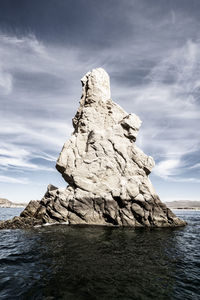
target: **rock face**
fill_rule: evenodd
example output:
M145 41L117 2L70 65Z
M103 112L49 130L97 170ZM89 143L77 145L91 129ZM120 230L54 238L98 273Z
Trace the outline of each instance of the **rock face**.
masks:
M21 218L32 218L37 224L50 223L85 224L130 226L139 227L167 227L182 226L187 224L175 216L158 197L148 177L155 164L153 158L143 153L135 144L136 138L142 122L137 115L125 112L121 107L111 100L109 76L101 67L86 74L82 79L82 95L79 108L73 120L74 131L71 137L64 145L57 162L56 167L69 185L65 190L49 185L46 193L41 201L36 203L31 202L21 214Z

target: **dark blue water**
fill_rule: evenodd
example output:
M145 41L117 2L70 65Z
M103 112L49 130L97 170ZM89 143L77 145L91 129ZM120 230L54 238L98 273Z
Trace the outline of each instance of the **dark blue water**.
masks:
M1 208L0 206L0 220L7 220L13 218L15 216L19 216L20 214L24 209L24 207L12 208Z
M59 299L142 299L173 299L195 300L200 299L200 237L199 233L200 227L200 211L180 211L176 214L188 221L188 227L173 229L158 229L154 230L96 227L50 226L28 230L8 230L0 231L0 299L42 299L46 300ZM5 216L5 210L0 208L0 214Z

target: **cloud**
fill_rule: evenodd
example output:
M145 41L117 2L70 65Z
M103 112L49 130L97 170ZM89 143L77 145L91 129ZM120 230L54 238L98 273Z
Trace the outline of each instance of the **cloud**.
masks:
M0 158L0 168L6 169L11 168L15 168L17 171L17 169L30 170L34 171L35 170L40 170L51 171L54 169L40 165L37 165L29 162L21 158L1 157ZM29 156L29 160L30 158L32 156Z
M127 108L134 107L135 111L144 121L138 137L138 144L148 153L155 157L157 164L153 172L157 176L174 181L180 180L176 176L177 174L181 175L189 170L192 163L192 158L194 153L198 154L200 152L199 131L196 129L200 127L200 89L199 85L200 65L200 42L195 42L187 41L184 46L172 50L168 56L157 62L144 79L144 83L131 88L121 89L120 94L124 98L135 99L129 102ZM198 182L198 179L191 177L188 181Z
M178 178L176 177L172 179L173 182L188 183L200 183L200 179L192 177L182 178Z
M79 50L52 45L47 46L32 35L19 38L12 36L1 35L0 54L4 54L3 67L12 79L12 88L7 96L2 97L2 103L10 109L2 111L0 133L9 146L6 151L11 151L9 158L4 155L0 160L2 168L10 167L38 170L43 169L50 170L49 166L41 166L31 163L33 159L39 158L50 161L56 158L64 142L70 135L72 131L71 120L79 103L70 100L80 98L80 86L77 93L76 88L82 74L98 64L103 65L111 71L111 83L114 76L112 87L117 102L129 111L133 110L144 120L142 128L138 138L138 144L149 154L153 155L156 159L158 166L154 173L158 176L172 178L175 170L183 171L182 165L186 165L184 159L186 155L195 151L199 151L198 132L194 132L191 120L196 124L199 117L199 77L200 69L199 62L200 54L198 42L187 41L184 46L171 49L168 54L155 60L155 55L142 53L146 58L146 62L143 64L140 56L134 55L134 64L124 65L125 82L116 76L118 68L116 62L119 52L112 48L104 49L95 63L90 57L83 62ZM128 51L122 46L121 51L129 57L139 50L132 43ZM138 82L131 79L142 69L144 70L143 79ZM13 155L14 148L26 149L27 153L23 152L17 157ZM147 60L152 61L152 65L146 65ZM129 85L130 79L134 85ZM175 164L178 160L179 164Z
M6 143L8 144L3 144L0 148L0 170L6 171L7 170L14 170L15 172L20 171L49 171L51 172L55 170L51 167L46 166L42 164L41 165L41 160L44 161L51 161L55 162L55 158L53 156L40 151L40 149L38 149L38 151L34 153L34 149L29 148L25 149L21 147L14 144L10 144ZM35 159L40 159L40 163L36 163L38 164L31 162Z
M1 42L4 46L5 47L12 47L12 46L16 47L26 53L27 52L34 54L41 56L43 58L47 58L48 56L48 55L43 44L37 40L35 36L33 34L29 34L28 36L21 37L11 36L3 34L1 34Z
M12 89L12 78L11 74L10 74L4 70L3 69L0 65L0 94L7 95L10 93L11 93Z
M191 166L190 165L190 169L200 169L200 163L197 163Z
M183 174L194 166L193 155L200 153L199 136L198 132L200 113L199 107L200 91L200 41L188 39L196 25L189 17L185 18L185 24L180 13L172 11L162 18L153 18L155 12L153 8L149 16L141 14L144 4L142 4L140 13L134 16L126 10L127 21L126 25L130 26L129 36L124 33L123 39L107 44L101 46L101 51L85 46L80 48L68 44L62 45L39 40L33 35L17 37L15 35L1 34L0 43L0 56L1 64L0 73L1 97L2 109L0 119L1 150L0 165L1 169L6 172L10 171L37 172L44 170L51 172L54 163L63 144L72 132L71 119L76 111L81 92L80 78L89 70L95 67L103 67L110 73L111 79L113 99L129 112L137 113L142 118L143 124L137 142L144 152L154 157L157 164L154 170L154 174L161 178L169 180L179 180ZM197 180L196 174L190 176L188 181ZM187 24L192 24L189 31Z
M47 148L51 147L52 150L57 149L57 147L61 147L63 140L64 136L69 136L72 130L72 126L68 124L61 121L42 120L42 118L31 116L28 120L19 118L13 114L9 116L12 118L9 120L1 115L1 124L3 125L0 129L0 134L6 136L6 140L13 143L13 142L18 143L22 143L26 141L26 145L32 146L34 150L40 151Z
M137 114L144 120L136 142L144 152L154 157L156 161L153 178L157 180L182 183L183 191L186 186L185 182L198 184L198 174L200 147L199 137L200 99L200 33L195 29L199 27L198 9L184 3L177 8L177 2L161 1L155 5L154 1L137 0L135 1L114 1L102 1L97 4L90 0L86 8L84 1L79 1L79 11L73 1L52 4L50 0L45 2L45 11L43 5L34 2L27 4L32 13L31 18L24 12L27 7L25 3L18 7L1 4L0 32L0 100L1 104L0 119L0 167L3 178L8 181L12 190L12 180L24 182L21 176L28 179L30 183L18 189L18 197L33 197L29 194L33 189L33 183L40 182L42 195L43 187L50 182L60 185L53 171L54 165L62 146L73 130L71 120L77 109L81 91L80 79L89 69L103 67L110 73L112 98L126 110ZM8 22L8 14L12 20L12 28ZM33 196L38 197L38 185ZM17 184L14 184L14 197L15 199ZM5 193L9 192L5 183ZM4 186L2 182L1 187L2 194Z
M171 177L169 176L177 175L178 171L178 167L181 165L181 161L178 159L166 159L168 160L163 160L158 163L154 168L153 173L156 175L161 177L165 179Z
M1 63L0 76L0 85L3 86L0 100L1 102L0 123L0 169L3 173L2 182L19 183L24 183L24 180L14 178L11 176L14 172L17 178L22 171L32 181L33 174L30 172L38 173L44 171L53 174L55 169L55 163L63 144L72 131L72 125L66 120L66 116L71 109L72 103L66 100L67 95L65 83L67 87L68 73L67 61L65 66L61 63L62 49L58 55L54 47L47 48L32 35L25 37L10 36L1 34L0 45L0 59ZM56 86L60 81L63 82L63 86ZM72 93L68 87L68 94ZM72 56L77 54L71 52ZM70 60L69 65L73 62ZM8 80L10 78L10 86Z
M8 183L21 184L28 184L29 182L30 181L26 178L15 178L13 177L0 175L0 182L4 183Z

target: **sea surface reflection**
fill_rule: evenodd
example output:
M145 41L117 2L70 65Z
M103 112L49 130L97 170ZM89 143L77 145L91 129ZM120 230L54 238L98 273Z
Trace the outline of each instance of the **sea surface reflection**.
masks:
M151 230L124 228L90 227L84 226L49 226L27 230L8 230L0 231L0 266L0 299L95 299L199 299L199 275L200 259L199 251L200 239L199 235L200 223L200 211L182 211L177 214L188 222L188 227L173 229L157 229Z

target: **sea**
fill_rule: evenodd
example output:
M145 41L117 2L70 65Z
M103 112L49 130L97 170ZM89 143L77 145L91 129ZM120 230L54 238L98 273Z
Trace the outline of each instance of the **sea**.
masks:
M115 299L126 300L130 299L143 300L151 299L182 300L200 300L200 211L176 210L176 214L188 222L186 227L170 229L148 229L116 228L96 226L76 226L58 225L39 227L26 230L0 230L0 300L30 299L47 300L59 299L90 300L100 299L110 300ZM21 208L0 208L0 219L7 219L20 214Z

